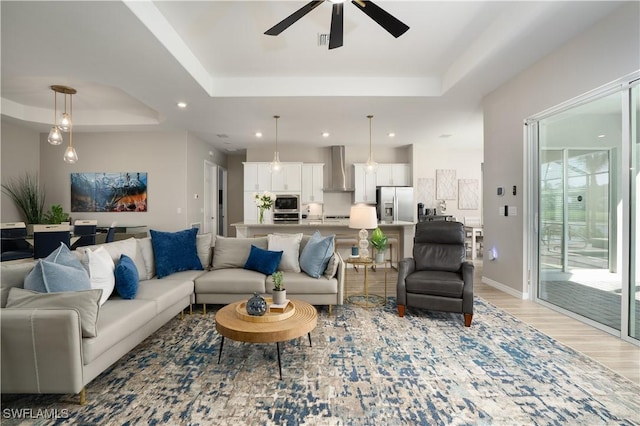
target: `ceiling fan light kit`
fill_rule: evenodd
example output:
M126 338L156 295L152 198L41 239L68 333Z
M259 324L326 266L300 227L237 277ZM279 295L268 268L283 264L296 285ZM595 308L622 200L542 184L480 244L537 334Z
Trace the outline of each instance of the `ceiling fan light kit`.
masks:
M406 32L410 28L408 26L369 0L352 0L351 3L353 4L392 35L397 38ZM329 42L329 49L334 49L343 45L343 37L344 17L343 12L345 0L327 0L332 6L332 15ZM308 3L265 32L265 35L277 36L290 26L324 2L326 0L315 0Z

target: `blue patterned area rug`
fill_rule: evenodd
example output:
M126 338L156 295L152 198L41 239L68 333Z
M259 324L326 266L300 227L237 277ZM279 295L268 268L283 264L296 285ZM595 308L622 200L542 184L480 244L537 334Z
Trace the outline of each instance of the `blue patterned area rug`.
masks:
M87 406L79 406L75 395L2 395L2 424L57 424L51 420L19 420L8 418L11 409L29 409L31 413L59 414L58 424L96 425L100 424L237 425L399 425L548 425L640 425L640 387L476 297L474 321L471 328L464 328L461 315L409 309L404 319L397 317L394 298L385 307L366 309L350 305L336 308L330 318L325 307L319 309L318 327L312 332L313 348L304 338L281 344L283 380L279 380L275 345L241 343L226 339L220 365L217 360L220 337L214 329L214 311L173 320L87 386Z

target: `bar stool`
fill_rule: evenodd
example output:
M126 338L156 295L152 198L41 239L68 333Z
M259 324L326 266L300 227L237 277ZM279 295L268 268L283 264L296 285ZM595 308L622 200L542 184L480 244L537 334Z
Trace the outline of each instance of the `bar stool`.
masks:
M387 240L389 248L389 259L391 268L398 270L397 269L397 265L399 261L399 234L387 234ZM393 265L393 254L394 248L395 246L396 264L395 268Z

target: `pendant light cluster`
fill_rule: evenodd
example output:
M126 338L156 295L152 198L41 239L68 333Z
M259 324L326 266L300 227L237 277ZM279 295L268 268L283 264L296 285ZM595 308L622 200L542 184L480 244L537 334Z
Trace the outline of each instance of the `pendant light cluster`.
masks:
M276 121L275 144L275 148L273 160L270 164L270 169L271 173L278 173L281 171L282 167L279 157L278 146L278 119L281 117L278 115L274 115L274 117Z
M366 163L365 169L365 173L369 174L374 173L377 171L378 164L374 161L372 151L372 135L371 124L373 115L368 115L367 117L369 120L369 157Z
M53 145L60 145L64 142L62 133L69 133L69 144L65 151L63 159L67 164L73 164L78 161L78 157L73 145L73 124L72 120L73 112L73 108L72 103L73 95L77 93L75 89L67 86L57 85L49 86L54 93L54 122L48 137L48 142ZM57 94L60 93L64 95L64 112L58 118L57 107ZM69 99L69 109L67 113L67 96Z

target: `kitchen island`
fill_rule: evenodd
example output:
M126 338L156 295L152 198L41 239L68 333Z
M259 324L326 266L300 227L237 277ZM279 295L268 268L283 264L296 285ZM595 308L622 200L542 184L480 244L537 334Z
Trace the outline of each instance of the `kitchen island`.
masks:
M349 228L349 219L341 220L302 220L298 223L290 223L282 224L266 223L262 224L254 223L245 223L241 222L232 224L236 229L236 236L239 238L245 238L257 236L263 236L272 233L302 233L306 235L312 235L317 229L323 235L327 235L334 234L341 237L352 236L354 240L358 240L358 234L359 230ZM413 243L413 239L415 231L415 223L405 221L379 222L379 226L388 237L397 237L399 242L398 249L399 259L412 256ZM350 247L338 247L341 255L346 256L350 254ZM394 263L398 262L394 254ZM373 253L371 246L369 251Z

